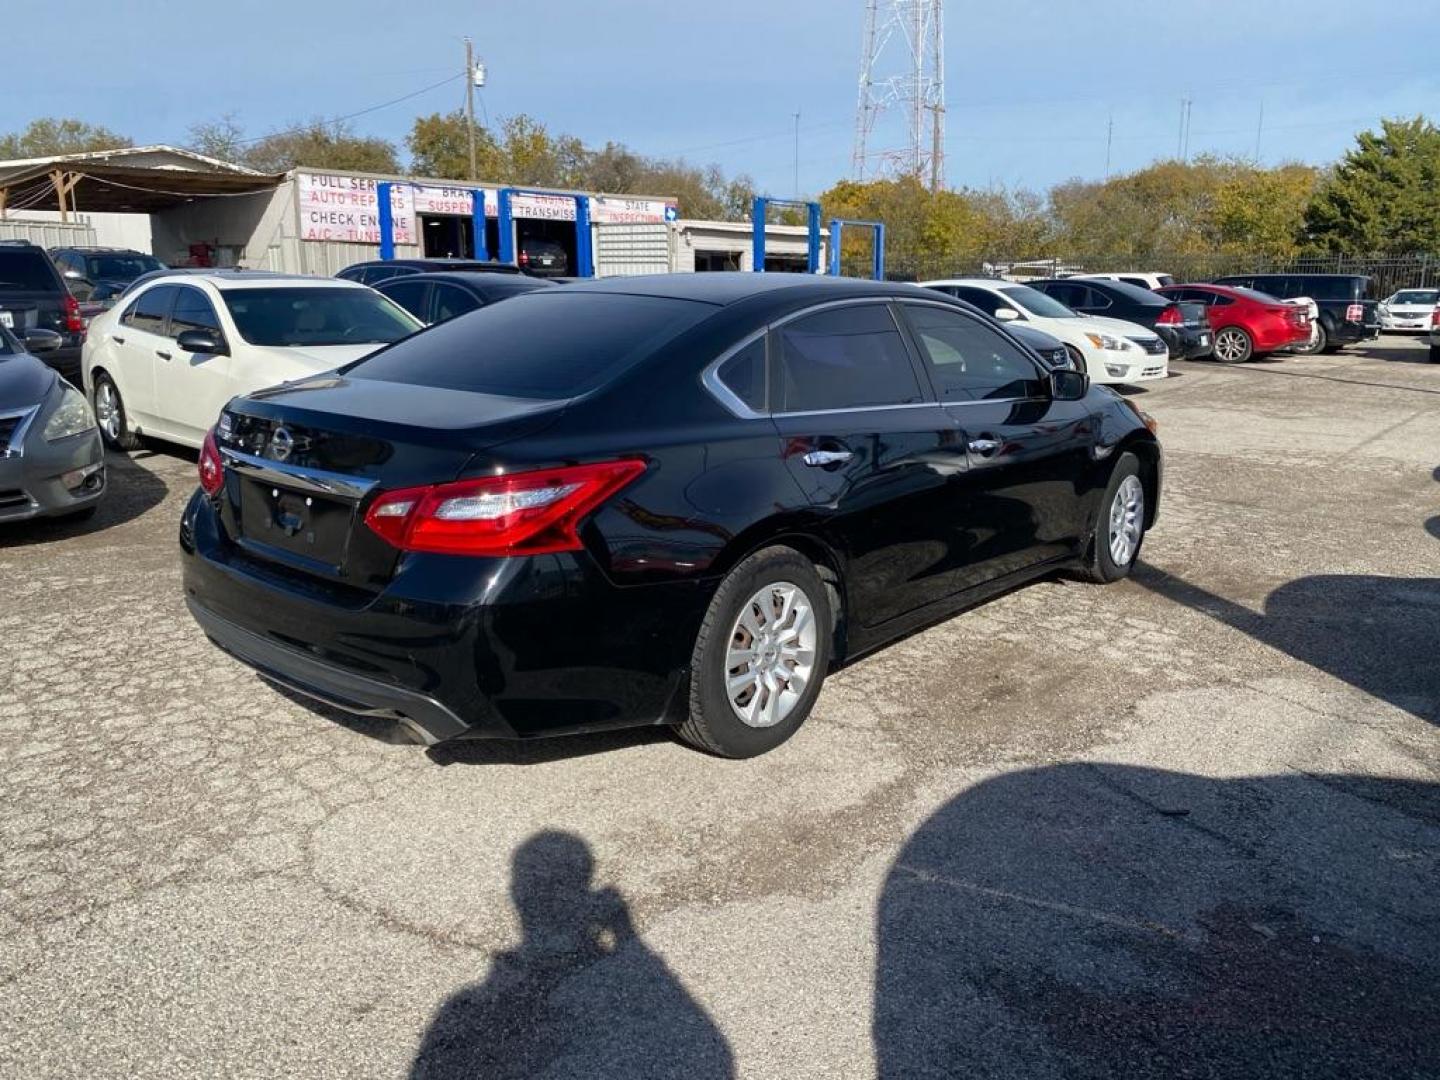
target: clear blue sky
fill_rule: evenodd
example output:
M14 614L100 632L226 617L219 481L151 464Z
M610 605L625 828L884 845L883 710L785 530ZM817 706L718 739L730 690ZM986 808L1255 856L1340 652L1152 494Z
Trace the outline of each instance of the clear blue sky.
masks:
M471 35L490 72L482 103L491 118L523 111L595 145L613 139L647 154L674 155L748 174L773 195L793 192L793 112L800 111L799 185L815 193L849 172L864 0L590 0L386 0L215 2L211 0L7 0L0 131L18 130L36 116L76 116L129 134L139 143L182 141L189 125L233 112L252 136L305 119L351 113L435 83L463 66L462 36ZM1066 178L1104 176L1107 121L1114 119L1112 170L1124 171L1176 152L1181 97L1193 99L1190 152L1253 153L1263 99L1262 159L1325 162L1344 152L1356 130L1391 115L1440 114L1440 0L1381 6L1356 0L1206 0L1184 4L1122 0L947 0L948 183L1044 187ZM415 114L458 106L464 90L460 80L355 120L356 130L401 142ZM900 142L898 121L880 127L872 148Z

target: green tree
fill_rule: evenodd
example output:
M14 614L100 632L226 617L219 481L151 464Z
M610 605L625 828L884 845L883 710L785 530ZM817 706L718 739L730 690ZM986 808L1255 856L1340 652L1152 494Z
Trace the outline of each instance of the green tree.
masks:
M465 112L459 109L447 114L436 113L416 118L405 141L411 155L411 170L414 175L447 179L467 179L469 175L469 154ZM478 124L474 126L477 161L477 179L501 179L497 171L501 169L500 152L489 131Z
M133 146L129 137L115 133L103 127L68 118L41 118L33 121L21 132L0 136L0 159L28 158L80 153Z
M1259 255L1274 259L1286 259L1298 255L1306 206L1316 188L1321 171L1312 166L1293 163L1270 169L1256 168L1239 173L1222 183L1215 194L1210 232L1218 236L1219 250L1240 255Z
M379 173L398 173L400 168L395 147L386 140L355 135L347 125L316 119L305 125L269 134L249 145L243 156L243 163L264 172L281 172L299 166Z
M1440 252L1440 130L1423 116L1410 120L1383 120L1380 132L1366 131L1356 135L1356 144L1319 187L1304 213L1304 229L1307 246L1318 250L1347 253L1404 252Z

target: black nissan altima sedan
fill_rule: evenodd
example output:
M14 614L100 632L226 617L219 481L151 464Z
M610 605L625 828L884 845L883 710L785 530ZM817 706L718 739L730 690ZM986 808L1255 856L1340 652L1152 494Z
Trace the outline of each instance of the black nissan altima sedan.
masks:
M1163 465L1149 417L1077 371L1054 371L976 308L916 286L797 275L715 273L614 279L535 291L420 332L339 370L230 401L201 453L200 487L185 509L180 531L187 605L211 640L273 681L351 712L394 718L427 745L464 736L524 738L632 725L671 724L696 747L745 758L778 746L804 722L832 668L1023 581L1066 568L1101 583L1127 575L1156 513Z

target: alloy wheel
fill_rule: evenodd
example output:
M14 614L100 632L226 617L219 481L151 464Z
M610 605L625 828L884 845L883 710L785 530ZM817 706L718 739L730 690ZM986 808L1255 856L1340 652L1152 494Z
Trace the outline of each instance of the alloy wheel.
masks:
M805 592L793 583L782 581L765 585L746 602L734 623L727 642L726 661L726 696L736 717L749 727L768 728L782 722L797 705L814 673L817 629L813 603Z
M1215 355L1222 363L1238 363L1247 359L1250 351L1249 344L1244 333L1233 328L1224 328L1216 336L1214 346Z
M1143 528L1144 506L1144 488L1137 476L1127 475L1117 488L1110 507L1108 540L1111 559L1117 567L1127 566L1137 554Z
M107 379L102 379L95 390L95 411L98 423L111 441L118 441L123 429L122 412L117 392L113 384Z

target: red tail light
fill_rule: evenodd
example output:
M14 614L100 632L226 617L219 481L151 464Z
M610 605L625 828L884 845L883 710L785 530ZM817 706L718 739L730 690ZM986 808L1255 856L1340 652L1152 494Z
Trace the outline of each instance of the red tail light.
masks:
M1431 321L1432 328L1440 328L1440 306L1439 306L1432 312Z
M64 299L64 307L65 325L68 332L73 333L83 333L87 327L80 310L78 302L74 296L67 294Z
M199 482L203 490L212 497L218 495L224 485L224 476L223 465L212 428L207 434L203 443L198 463Z
M371 506L364 519L369 528L400 550L478 556L501 556L539 554L581 549L578 527L586 515L645 471L645 462L631 459L486 477L383 493Z
M1183 315L1178 305L1171 304L1157 318L1157 325L1172 326L1176 326L1183 325L1184 320Z

